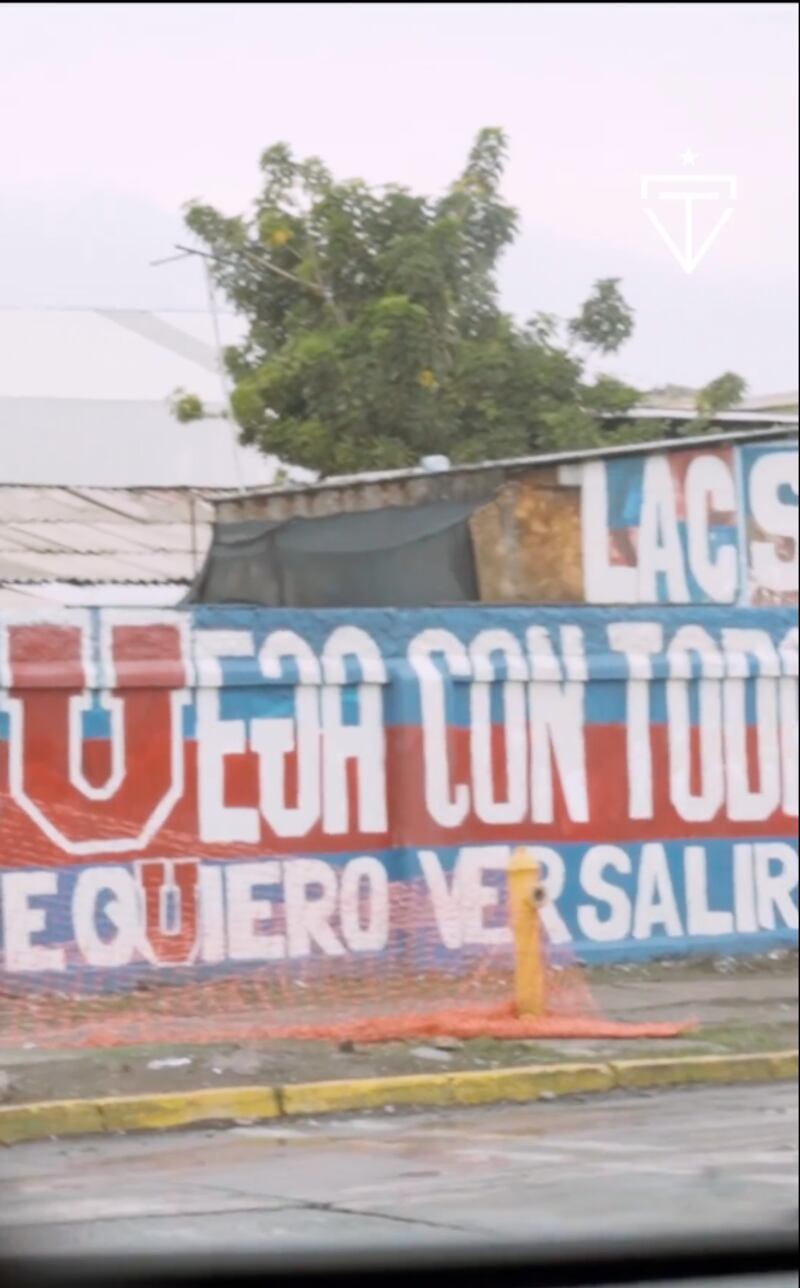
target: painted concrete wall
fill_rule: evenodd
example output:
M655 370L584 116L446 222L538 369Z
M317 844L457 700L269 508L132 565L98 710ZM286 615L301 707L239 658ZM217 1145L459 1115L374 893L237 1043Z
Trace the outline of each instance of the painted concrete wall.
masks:
M796 445L753 444L601 459L531 472L527 477L506 483L473 521L482 599L599 604L798 604L798 458Z
M235 610L71 612L46 622L6 617L0 625L0 967L6 978L112 988L171 967L209 973L326 961L331 970L379 981L384 961L455 969L482 953L511 954L503 876L511 847L533 846L545 870L550 899L545 915L550 939L590 961L672 954L753 951L797 940L797 616L792 606L742 607L704 603L665 607L485 608L396 611ZM775 570L765 549L757 566Z
M254 518L275 520L425 503L443 499L481 501L470 523L482 603L699 604L798 604L798 458L796 438L772 442L710 443L689 448L600 457L567 464L508 463L441 474L382 479L229 499L217 508L221 521Z

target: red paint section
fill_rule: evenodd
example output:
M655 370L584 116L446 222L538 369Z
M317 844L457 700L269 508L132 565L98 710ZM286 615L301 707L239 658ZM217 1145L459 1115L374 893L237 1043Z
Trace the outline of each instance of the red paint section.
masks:
M172 624L113 625L109 627L116 688L112 692L122 707L120 738L122 775L118 787L105 799L89 797L71 780L69 754L70 708L92 684L111 680L111 675L89 673L83 661L84 636L79 626L47 625L8 627L12 744L17 760L4 766L2 792L14 796L5 803L4 829L14 826L15 810L30 818L32 851L50 829L62 838L54 852L113 840L118 844L141 837L164 799L182 791L182 709L175 696L187 679L180 631ZM107 784L113 764L109 745L81 739L78 770L90 788L98 789ZM72 713L80 731L80 711Z
M557 775L554 786L554 819L547 823L525 819L505 827L483 822L471 808L460 827L449 829L435 823L426 810L422 734L417 727L387 729L387 780L389 827L385 833L369 834L358 831L358 792L354 762L348 768L348 829L342 834L326 835L320 823L300 838L280 838L262 821L260 840L255 845L202 843L198 833L197 742L183 742L185 784L183 794L150 845L130 851L129 857L238 857L299 854L376 853L392 848L527 842L545 844L701 840L705 838L782 837L796 833L797 820L777 811L765 821L731 821L723 810L705 823L681 819L670 800L667 731L663 725L651 727L654 805L653 819L639 820L629 818L626 736L624 727L590 725L585 728L589 821L570 819ZM127 774L119 791L110 801L89 801L67 782L64 704L68 695L48 693L28 694L24 776L29 789L73 838L133 837L170 783L167 691L143 690L126 695ZM70 856L54 845L8 795L8 743L0 743L0 791L4 795L2 867L15 868L21 865L60 866L87 861L83 856ZM258 807L258 761L253 753L226 758L225 804ZM469 731L450 729L452 780L469 784ZM90 782L101 781L108 764L107 746L89 741L84 749L86 775ZM748 730L748 755L753 783L757 782L757 731ZM493 730L495 764L503 761L503 731ZM289 806L296 801L296 772L289 773ZM699 763L698 731L693 731L692 759Z
M679 522L686 522L688 518L686 504L686 477L690 467L700 454L695 449L670 453L669 459L670 469L673 477L676 517ZM703 449L702 455L722 460L732 478L735 467L732 447L710 448ZM735 510L724 512L709 512L707 518L712 523L735 527L737 520L737 515Z
M146 936L155 961L160 965L179 965L191 962L197 944L199 923L199 865L191 859L170 864L171 872L166 864L157 860L144 861L139 868L139 880L144 892ZM177 927L167 930L164 925L163 893L168 886L172 886L178 903Z
M69 842L79 844L87 840L138 835L173 784L171 724L171 693L164 689L128 690L124 696L125 771L119 789L107 800L90 800L70 782L67 739L69 698L76 696L67 690L29 690L23 695L23 728L19 735L20 766L24 795ZM86 777L91 784L102 780L110 761L108 747L84 743ZM3 792L9 791L8 769L4 767ZM20 806L10 799L5 806L10 813Z
M8 660L14 686L20 690L62 687L80 692L86 685L82 656L82 630L79 626L32 625L11 627L8 632Z
M121 688L149 686L179 689L187 683L186 668L183 660L181 636L175 626L154 624L143 626L116 625L111 627L112 649L116 673L116 682Z

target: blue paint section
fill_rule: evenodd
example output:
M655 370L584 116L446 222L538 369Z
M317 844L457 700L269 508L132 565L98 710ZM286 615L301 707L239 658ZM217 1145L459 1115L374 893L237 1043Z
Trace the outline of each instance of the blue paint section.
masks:
M200 608L194 612L194 630L199 633L206 629L249 632L257 653L268 633L278 630L293 631L320 656L331 633L340 626L358 626L379 646L390 682L384 686L385 714L388 725L418 723L421 717L418 680L409 659L409 645L426 631L448 632L464 650L487 628L504 631L515 641L524 657L528 649L527 631L534 626L545 630L555 657L562 659L562 626L577 628L581 635L588 679L613 682L588 691L588 721L607 724L623 718L624 686L629 674L625 655L609 648L608 626L616 624L657 624L663 631L663 649L652 657L653 679L669 678L668 648L681 628L701 626L717 651L725 652L725 630L755 628L765 632L776 649L797 624L797 610L789 606L758 610L710 606L699 616L696 609L669 607L606 609L594 607L516 607L452 608L389 612L382 610L329 610L321 611ZM225 688L224 711L239 716L253 715L256 701L273 714L291 714L294 693L289 685L266 684L254 659L220 658ZM469 725L469 677L454 676L445 655L433 654L434 665L451 681L448 694L448 723L457 727ZM504 652L491 654L498 683L509 676ZM701 678L703 657L695 651L688 656L694 677ZM758 659L749 655L744 659L750 677L758 676ZM355 703L355 691L345 689L345 703Z
M797 943L797 838L708 841L700 845L674 841L612 846L563 845L538 847L530 834L520 834L519 843L533 847L553 896L545 916L555 958L596 962L703 953L735 953ZM29 896L28 906L41 914L43 928L30 936L30 945L64 948L64 971L22 972L28 982L90 991L124 989L154 970L161 978L198 979L249 971L286 972L300 978L319 969L357 968L358 959L377 959L387 971L469 970L478 958L510 964L510 936L501 939L508 922L505 879L496 847L441 848L424 851L389 851L374 856L389 877L389 927L386 942L371 952L350 954L347 966L314 947L294 959L288 950L277 960L241 961L234 942L238 916L253 919L246 903L239 908L224 875L239 866L235 861L202 864L205 870L215 869L222 875L224 947L219 960L162 969L134 957L113 970L93 968L78 945L87 940L75 925L75 894L86 866L52 872L53 894ZM439 875L450 892L457 888L480 893L481 918L455 947L447 941ZM268 901L255 934L285 934L287 914L282 865L276 864L267 885L253 877L248 899ZM99 893L94 906L93 933L108 942L117 934L114 899L108 891ZM363 856L345 853L325 859L339 889L349 863ZM343 935L337 910L330 921L334 934ZM413 934L405 911L413 906ZM8 874L2 886L4 898L9 895Z
M618 561L623 565L634 566L645 496L647 457L610 458L606 463L606 479L608 502L607 524L611 540L614 544ZM690 602L694 604L712 604L712 598L694 576L691 562L689 531L684 510L684 497L680 472L675 467L680 464L682 454L675 454L666 458L673 469L673 484L676 495L677 527ZM728 516L713 515L705 533L709 562L716 563L721 552L727 548L737 549L739 537L735 508ZM663 572L657 575L657 602L670 603L670 595L666 577Z
M562 627L580 632L588 680L585 693L586 723L606 725L624 723L628 672L627 656L609 647L609 626L620 624L658 625L663 633L663 649L652 656L652 719L657 725L665 721L664 680L670 676L668 650L680 629L701 627L717 651L726 652L725 632L735 629L755 629L765 633L776 650L797 625L797 610L791 606L758 609L709 606L703 609L668 607L609 609L597 607L478 607L419 610L267 610L203 606L191 612L192 638L197 643L205 631L242 631L253 639L253 658L219 657L222 674L221 719L293 717L297 687L296 663L286 658L281 682L265 679L258 662L258 652L268 635L279 630L295 633L320 658L333 631L342 626L357 627L378 647L387 677L382 687L385 723L390 726L421 723L419 680L409 660L410 644L426 631L446 631L465 651L481 632L489 628L507 633L526 657L530 628L543 630L565 674ZM434 654L433 663L448 680L446 700L449 725L469 727L470 679L454 676L444 655ZM340 689L344 723L357 723L361 669L355 656L346 658L348 683ZM90 709L81 716L84 738L108 739L111 720L95 692ZM500 683L509 675L505 655L500 649L491 655L499 691L493 695L494 718L501 720ZM184 738L196 737L196 704L193 694L182 715ZM704 657L696 651L688 655L693 676L700 678ZM757 657L749 654L743 659L751 680L759 674ZM0 710L0 741L8 739L8 715Z
M796 446L776 444L764 447L753 445L742 447L736 460L741 501L739 518L740 596L743 602L758 604L766 602L797 602L798 520L798 459Z
M797 457L797 448L784 444L748 445L739 448L743 489L743 510L748 519L753 517L751 481L754 469L762 460L779 455ZM798 491L787 482L783 482L778 489L777 498L781 505L798 509Z

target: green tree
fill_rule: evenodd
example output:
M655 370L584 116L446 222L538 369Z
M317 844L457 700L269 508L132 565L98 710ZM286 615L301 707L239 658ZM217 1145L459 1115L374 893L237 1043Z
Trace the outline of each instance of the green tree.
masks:
M201 244L214 280L249 323L245 342L224 355L233 386L231 405L243 440L293 463L325 474L416 465L423 455L441 452L457 462L514 456L555 447L591 446L603 441L604 423L599 414L633 406L639 395L607 377L587 384L582 359L557 342L558 321L544 313L521 326L499 308L495 273L499 259L515 237L518 216L499 194L506 148L501 130L480 131L461 174L440 199L416 195L395 184L376 190L358 180L337 182L318 159L298 161L285 143L270 147L261 158L261 187L250 216L228 217L198 201L187 206L186 223ZM604 353L614 351L631 331L631 315L614 278L598 284L569 332Z
M617 278L599 279L594 285L592 292L581 308L579 314L569 322L569 332L572 338L582 343L589 349L605 354L616 352L632 334L634 322L634 313L622 296Z
M736 373L726 372L708 384L699 391L696 398L696 408L699 413L708 416L712 416L717 413L731 408L741 403L747 391L746 381Z
M181 423L189 423L205 417L207 413L202 400L195 394L187 393L181 389L176 389L171 401L171 410L176 419Z

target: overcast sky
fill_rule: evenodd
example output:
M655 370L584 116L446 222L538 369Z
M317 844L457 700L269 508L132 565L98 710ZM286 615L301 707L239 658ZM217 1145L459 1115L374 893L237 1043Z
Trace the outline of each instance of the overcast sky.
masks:
M525 318L540 309L570 315L599 276L618 276L637 316L636 337L608 367L646 387L669 381L697 385L730 368L744 374L754 394L792 389L797 386L797 9L783 4L488 5L480 4L226 4L4 4L0 13L0 306L203 308L203 277L195 263L149 268L180 236L180 205L199 195L233 213L245 209L256 189L258 153L267 145L285 139L302 155L319 154L337 174L438 192L454 177L478 128L498 124L508 132L511 149L505 191L521 213L521 235L502 265L504 303ZM682 270L644 214L640 179L647 174L732 175L738 180L734 213L692 276ZM678 240L682 235L682 208L675 201L658 208ZM728 204L720 199L703 205L704 233Z

